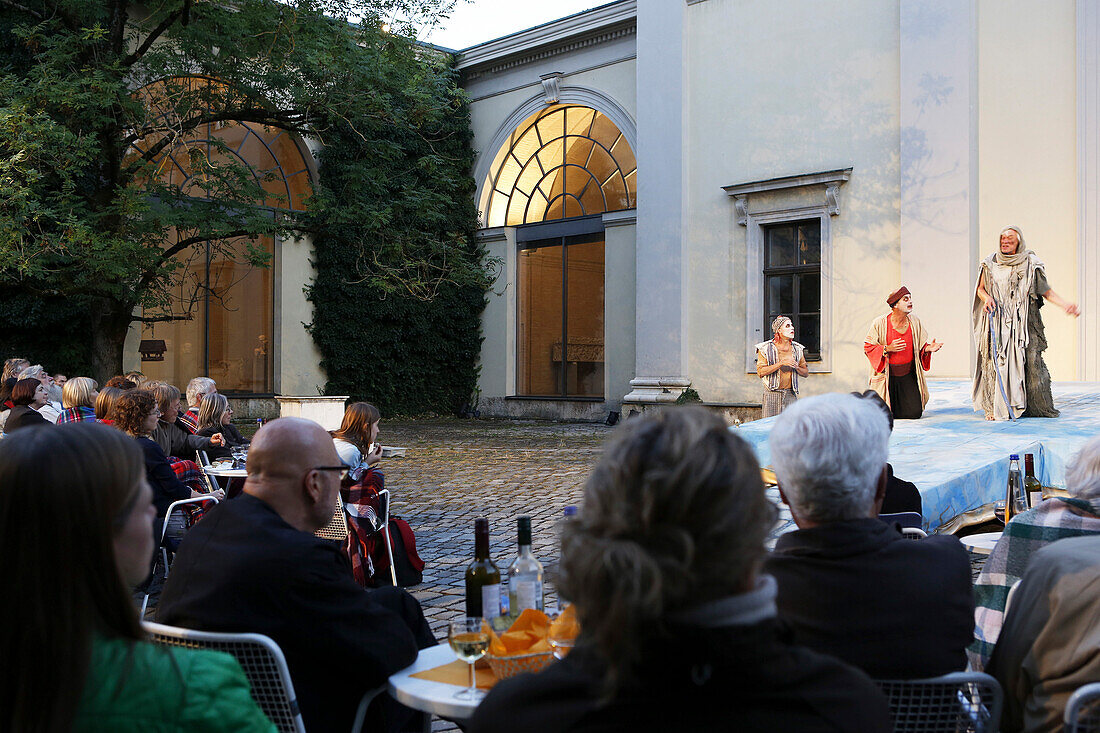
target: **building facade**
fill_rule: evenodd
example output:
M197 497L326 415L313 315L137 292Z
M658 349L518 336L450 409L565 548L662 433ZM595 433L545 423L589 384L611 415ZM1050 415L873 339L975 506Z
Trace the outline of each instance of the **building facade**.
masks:
M502 265L484 316L480 387L483 412L500 415L597 418L626 405L670 402L689 386L710 404L759 404L761 385L755 374L753 345L772 336L767 325L778 312L791 316L811 359L804 394L864 388L869 369L861 346L871 320L886 311L885 295L905 283L928 332L946 344L933 360L933 376L969 377L973 358L970 312L978 263L994 249L1000 229L1016 224L1045 263L1052 288L1083 308L1081 319L1047 308L1048 363L1055 380L1100 379L1100 297L1087 285L1098 282L1100 96L1100 9L1091 0L855 0L835 5L806 0L622 0L462 51L458 60L472 104L482 241Z

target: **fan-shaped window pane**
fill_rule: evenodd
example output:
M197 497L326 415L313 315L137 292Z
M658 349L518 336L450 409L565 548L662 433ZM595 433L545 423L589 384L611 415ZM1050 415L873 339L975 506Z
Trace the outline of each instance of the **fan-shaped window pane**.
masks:
M485 225L491 227L522 224L634 208L636 201L636 158L624 136L606 116L594 109L577 105L553 105L531 116L518 126L505 149L498 151L486 180L481 202Z

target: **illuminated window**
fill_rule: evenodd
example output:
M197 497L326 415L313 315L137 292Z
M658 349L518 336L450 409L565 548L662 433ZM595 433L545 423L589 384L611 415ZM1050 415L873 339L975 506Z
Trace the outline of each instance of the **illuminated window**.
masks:
M217 382L219 391L230 393L273 393L274 259L268 267L250 267L246 253L247 239L229 241L228 253L196 244L174 256L182 269L168 297L175 313L189 313L189 320L144 325L142 339L163 339L167 348L162 362L142 362L142 369L150 378L167 381L182 387L194 376L208 375ZM310 173L298 144L288 132L253 123L231 121L205 124L176 140L155 158L157 175L162 183L169 184L190 197L202 200L211 196L195 163L224 160L228 156L246 165L267 195L261 205L275 216L279 210L305 211L305 200L313 193ZM166 110L159 118L162 134L149 136L133 146L132 154L140 154L171 132L178 111L168 100L174 90L209 90L213 100L228 88L216 81L199 77L162 81L140 90L149 106ZM275 257L275 242L271 237L261 237L250 245ZM185 235L171 230L165 236L166 248Z
M552 105L522 122L498 153L485 183L480 207L486 227L513 226L634 208L636 204L636 183L637 167L634 153L622 133L605 115L591 108L573 105Z

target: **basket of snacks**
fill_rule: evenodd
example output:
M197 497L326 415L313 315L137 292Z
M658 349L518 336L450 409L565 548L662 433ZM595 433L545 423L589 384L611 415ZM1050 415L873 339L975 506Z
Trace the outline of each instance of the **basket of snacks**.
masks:
M499 635L491 631L490 646L485 658L497 679L504 679L526 672L537 672L545 668L554 658L553 651L548 639L550 622L546 614L534 609L525 609L509 629Z

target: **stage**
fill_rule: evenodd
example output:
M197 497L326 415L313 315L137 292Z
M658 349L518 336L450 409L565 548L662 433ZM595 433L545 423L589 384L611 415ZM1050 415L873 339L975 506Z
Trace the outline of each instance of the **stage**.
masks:
M1062 412L1057 419L1025 418L1014 421L985 421L981 413L972 411L969 380L928 379L930 399L921 420L896 420L890 443L889 461L898 477L916 484L921 494L926 532L944 525L951 531L968 522L992 517L992 502L1004 498L1010 453L1019 453L1023 468L1023 453L1034 453L1036 475L1044 486L1065 488L1066 467L1083 444L1100 432L1100 382L1062 382L1053 384L1054 406ZM775 417L730 428L752 445L762 466L771 465L767 439ZM783 505L782 518L789 524L790 516ZM778 502L778 491L769 492Z

